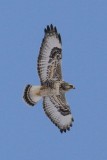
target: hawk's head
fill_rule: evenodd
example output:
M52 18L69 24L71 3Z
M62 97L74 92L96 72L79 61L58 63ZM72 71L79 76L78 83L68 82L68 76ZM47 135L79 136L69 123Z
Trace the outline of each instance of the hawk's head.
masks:
M62 90L66 92L67 91L71 89L75 89L75 87L73 85L63 81L61 84L61 86Z

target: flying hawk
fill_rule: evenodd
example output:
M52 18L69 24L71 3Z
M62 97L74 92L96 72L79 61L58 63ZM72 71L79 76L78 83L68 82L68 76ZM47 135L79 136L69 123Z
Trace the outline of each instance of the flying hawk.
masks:
M45 30L44 29L45 34L41 45L39 54L38 59L38 64L37 68L38 70L38 74L40 78L41 85L40 86L36 86L28 84L25 89L23 97L26 103L27 102L29 105L34 106L42 97L43 99L43 107L46 114L53 123L60 129L61 133L67 131L65 130L70 130L71 125L72 127L73 117L70 108L67 102L65 97L65 93L71 89L72 89L76 88L73 85L66 82L62 79L61 63L62 59L62 43L60 34L57 31L56 27L54 27L51 23L50 27L49 24Z

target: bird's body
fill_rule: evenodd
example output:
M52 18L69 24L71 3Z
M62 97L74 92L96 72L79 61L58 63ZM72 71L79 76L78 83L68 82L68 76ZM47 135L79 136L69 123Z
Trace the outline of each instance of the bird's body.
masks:
M46 114L50 119L60 130L62 132L70 129L70 126L72 126L73 118L71 112L70 107L69 107L65 97L65 93L69 90L74 88L74 86L66 82L62 79L61 65L62 55L62 51L61 44L62 46L61 37L57 30L55 26L54 28L52 24L45 29L45 35L42 42L39 55L38 58L38 68L37 66L39 77L40 77L41 85L39 86L27 85L25 89L23 98L29 105L34 106L42 97L43 99L43 107Z
M47 86L45 85L41 86L40 92L41 96L46 96L59 95L60 94L59 91L60 83L62 82L59 81L57 82L51 82L51 86Z

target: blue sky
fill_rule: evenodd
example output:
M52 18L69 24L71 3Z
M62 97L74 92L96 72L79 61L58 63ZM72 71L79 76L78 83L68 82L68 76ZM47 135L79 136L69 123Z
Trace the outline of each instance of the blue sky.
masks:
M67 159L74 160L107 160L107 70L107 0L67 0L59 1L55 0L53 1L47 0L43 1L37 0L0 0L0 70L0 84L1 82L0 89L0 160L36 160L34 159L45 160L63 160ZM57 26L58 31L61 33L63 46L63 62L62 64L64 80L71 82L75 85L76 89L67 93L67 98L70 105L75 120L72 129L68 132L62 135L59 131L49 120L44 113L42 106L42 101L37 104L34 108L30 108L23 102L22 98L24 87L27 83L36 84L40 84L36 67L38 54L40 46L44 33L43 31L45 26L52 23L52 24Z

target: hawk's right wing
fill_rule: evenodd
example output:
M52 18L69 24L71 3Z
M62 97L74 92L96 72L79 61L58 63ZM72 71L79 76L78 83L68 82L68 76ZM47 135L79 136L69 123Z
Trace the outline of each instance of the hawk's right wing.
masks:
M44 110L46 114L55 125L59 128L62 133L63 131L66 132L66 130L70 130L70 126L72 126L73 118L69 107L67 103L66 102L65 95L63 94L61 95L55 96L45 97L43 98L43 102Z

